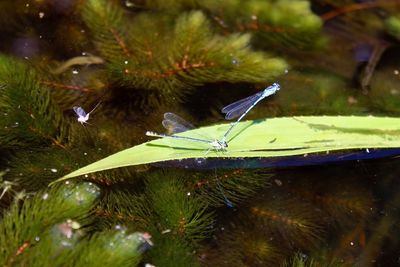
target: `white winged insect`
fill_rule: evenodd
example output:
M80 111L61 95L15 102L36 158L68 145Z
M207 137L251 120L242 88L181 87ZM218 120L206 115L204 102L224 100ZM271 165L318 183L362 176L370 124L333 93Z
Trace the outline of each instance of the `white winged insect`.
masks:
M96 104L96 105L90 112L86 113L84 109L82 107L78 106L74 106L73 109L77 116L79 117L77 119L83 126L86 122L86 124L90 124L88 122L90 114L96 109L101 102L101 101Z
M156 133L151 131L147 131L146 134L148 136L166 138L172 138L186 140L193 142L209 144L210 148L205 152L207 153L212 149L218 151L225 151L227 147L227 143L225 141L221 141L217 139L212 140L196 138L184 136L179 136L175 135L175 134L189 130L194 129L194 126L177 115L170 112L164 113L164 119L161 124L169 131L171 135L161 134Z

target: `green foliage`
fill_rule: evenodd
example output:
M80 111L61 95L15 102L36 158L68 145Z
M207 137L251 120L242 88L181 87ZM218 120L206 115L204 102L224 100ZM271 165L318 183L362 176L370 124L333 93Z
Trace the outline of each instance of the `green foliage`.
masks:
M393 75L393 68L388 68L377 70L374 74L374 76L371 81L370 98L370 103L377 111L382 112L397 114L400 110L399 108L400 100L397 96L399 92L397 84L398 83L398 79L394 73Z
M274 245L274 241L269 235L269 230L257 228L255 224L250 220L247 220L248 218L240 216L235 216L235 218L229 219L227 225L220 228L223 229L215 236L216 247L212 247L204 252L203 253L207 258L205 266L228 266L274 266L278 262L282 261L282 256L279 252L277 246Z
M276 1L272 0L266 1L260 0L242 1L237 0L233 1L201 1L202 7L208 10L217 17L224 27L229 26L245 32L253 32L257 38L256 44L262 47L271 47L271 45L279 46L283 45L291 47L302 48L318 47L326 43L321 34L322 22L318 16L312 13L309 1L300 0L286 0Z
M398 39L400 39L400 18L397 16L391 16L385 20L385 28L389 34Z
M143 237L144 234L138 232L129 234L123 229L118 229L111 231L98 232L89 237L82 237L82 233L77 230L65 228L67 223L55 225L49 232L42 235L43 239L41 239L35 247L30 250L29 249L21 256L24 258L21 265L30 266L38 265L43 266L63 266L67 265L78 266L97 266L100 262L106 266L126 266L132 264L137 265L141 259L141 253L147 245L146 241ZM54 255L51 260L43 255Z
M56 146L48 147L32 150L19 150L9 157L9 161L8 165L10 168L5 177L6 180L17 182L21 188L29 188L33 191L47 187L47 185L61 175L65 175L79 166L84 166L92 162L100 159L130 144L120 136L130 132L112 128L104 127L100 130L92 127L84 127L77 122L69 126L69 133L68 144L62 149ZM116 169L109 172L105 172L98 175L85 177L89 180L97 183L110 185L128 178L130 182L135 181L136 173L142 170L125 168L123 169ZM117 127L111 124L111 127Z
M121 38L126 35L129 26L125 24L123 10L111 2L93 0L85 1L85 4L82 10L82 15L87 25L93 32L92 36L99 50L106 59L116 61L123 60L124 53L129 54L128 48ZM133 49L130 46L129 49Z
M307 201L318 207L325 215L320 217L328 217L331 224L335 223L342 228L354 227L353 225L368 219L371 215L371 207L374 207L374 201L372 195L363 184L355 181L350 174L344 175L340 173L336 173L328 176L333 179L327 179L323 182L319 179L309 178L307 182L292 182L286 189L305 201ZM313 187L312 191L308 188Z
M86 239L80 242L73 251L68 264L75 266L88 266L89 263L92 266L97 266L101 263L104 266L125 266L129 265L133 266L137 266L141 259L141 253L149 245L143 236L145 234L137 232L129 234L123 229L118 229L113 231L99 232L94 235L90 239Z
M145 194L133 194L121 189L106 192L95 210L95 215L99 218L95 226L101 229L108 229L117 224L119 225L123 225L132 229L146 230L152 226L153 212L151 205L146 199Z
M11 167L9 172L7 172L6 179L18 182L21 187L29 188L33 191L39 190L47 187L48 183L52 181L60 175L68 173L70 169L76 166L75 161L71 154L65 150L57 147L51 147L44 149L39 149L32 151L19 151L11 157L9 166Z
M159 235L159 234L154 236L155 244L157 244L153 249L149 251L148 257L151 263L156 266L177 267L181 267L192 266L196 267L201 266L192 245L188 242L177 237L171 237L168 233L163 236Z
M194 254L194 249L199 246L199 241L204 240L209 234L212 229L213 217L212 213L207 210L208 205L200 198L194 194L189 194L187 189L184 185L183 176L172 173L164 172L165 173L158 172L148 175L146 182L145 194L133 194L123 190L107 193L104 198L95 210L95 214L101 218L101 222L97 226L101 228L107 228L116 223L125 225L130 228L139 229L148 229L152 234L155 245L146 257L151 263L157 266L197 266L198 264Z
M13 148L20 147L29 147L33 148L42 145L51 144L63 147L62 144L68 134L67 126L62 113L54 103L51 97L48 89L41 86L39 78L33 69L27 65L5 56L0 56L0 78L1 82L0 109L2 110L0 124L0 145L3 147Z
M41 67L37 67L37 71L41 78L41 85L46 88L51 92L51 96L59 107L64 110L69 110L74 106L78 104L83 107L92 106L96 105L105 93L104 92L105 82L104 75L105 77L104 71L98 69L90 68L89 64L80 66L78 65L67 66L68 62L64 63L53 63L53 62ZM57 74L53 72L63 68L68 68L61 73Z
M299 113L304 115L311 114L315 115L320 114L327 115L331 114L350 115L362 115L365 111L365 104L366 100L364 96L355 91L346 89L346 79L340 76L318 71L306 71L304 70L300 73L296 71L292 71L287 75L287 79L282 86L286 90L280 90L276 105L286 114ZM309 106L309 103L313 103L312 107Z
M143 250L150 245L145 233L138 232L130 234L124 229L119 227L112 231L98 232L91 236L85 235L79 223L70 219L76 219L87 224L91 221L87 216L93 208L100 193L98 187L90 183L75 184L67 182L63 186L52 189L46 192L38 192L34 197L25 199L21 207L15 202L9 211L3 215L0 226L1 233L0 240L3 245L0 262L4 266L16 265L21 266L98 266L99 261L106 266L125 266L129 264L138 264Z
M271 48L271 45L297 48L315 48L326 44L326 39L322 36L321 32L323 21L311 11L310 2L306 0L283 0L279 1L271 0L254 0L242 1L238 0L226 1L202 1L188 0L170 1L150 0L145 2L139 7L151 9L164 10L173 13L177 13L192 9L201 9L206 10L209 15L222 30L231 32L233 31L250 32L254 33L257 39L255 43L259 46Z
M386 203L389 195L375 175L379 169L396 184L396 163L384 168L378 163L373 170L357 174L345 166L343 174L326 167L260 171L215 169L209 172L179 171L155 171L147 163L160 163L190 167L194 164L218 166L222 158L257 168L258 162L294 155L298 157L338 150L345 155L355 149L398 148L400 131L398 118L356 117L302 117L297 115L329 115L386 112L396 115L398 110L397 63L385 68L386 52L396 51L396 40L383 37L383 30L398 39L398 18L387 8L396 5L395 1L355 1L255 0L206 1L186 0L111 0L27 1L18 0L0 2L0 29L2 36L0 63L0 212L0 266L127 266L151 264L158 266L280 266L286 258L288 266L340 266L335 257L347 264L376 262L388 254L396 255L399 244L392 233L398 217L388 212L399 203L398 198ZM166 138L145 143L145 131L162 129L158 119L165 111L182 112L201 125L222 118L217 109L269 83L285 71L285 77L278 78L283 90L267 105L258 106L247 118L272 118L240 123L230 137L227 151L206 151L210 146ZM372 76L368 95L353 89L359 65L359 52L364 55L362 44L382 44L385 54L370 57L366 68ZM69 181L43 191L48 182L75 170L64 179L80 175L102 187L100 200L98 188L91 183L73 184ZM194 137L205 134L212 138L220 138L230 126L226 123L182 133ZM78 105L88 111L100 101L101 105L90 117L89 125L81 126L71 108ZM151 246L150 232L155 246L142 258L142 253ZM375 224L370 222L381 217L383 211L389 213ZM385 196L383 202L375 201L377 195ZM383 23L382 12L391 16ZM376 61L377 71L369 63ZM16 60L5 53L24 59ZM270 117L291 116L276 119Z
M130 87L147 90L148 95L158 91L162 93L164 102L173 97L179 97L187 94L190 88L208 83L225 81L230 82L265 82L281 73L286 69L287 65L282 59L271 57L262 52L254 52L249 48L250 35L233 34L226 36L222 36L214 34L207 19L200 10L182 14L174 22L173 17L161 14L152 14L148 13L128 19L121 9L111 4L100 1L88 1L82 14L85 21L91 30L97 48L101 54L108 62L106 66L111 72L111 81Z
M339 169L335 166L324 170L320 168L306 168L289 171L277 172L267 187L254 194L254 199L248 199L240 204L237 209L222 213L216 234L214 246L207 246L201 254L206 258L206 266L280 266L284 260L287 267L297 263L301 266L342 266L352 266L347 258L361 247L349 248L349 242L359 243L358 236L363 234L361 225L371 219L371 210L375 210L375 206L371 202L371 194L364 189L365 179L354 179L355 171L347 168ZM324 244L322 240L337 239L338 235L340 240L332 247L332 243ZM337 219L341 226L339 231L336 224L331 223ZM363 178L366 172L363 168ZM302 253L297 255L297 250ZM304 265L300 265L300 259Z
M140 3L140 7L144 9L161 10L166 11L173 14L185 11L185 10L198 8L202 5L202 1L192 0L177 0L179 1L169 0L164 1L162 0L147 0ZM139 7L139 4L136 6ZM129 5L126 6L129 7Z
M310 258L306 255L299 253L297 253L290 261L286 261L282 266L283 267L317 267L321 266L328 267L333 267L350 266L340 262L339 260L331 260L333 261L325 260L319 260L312 258Z
M254 194L268 183L272 175L266 173L255 171L245 171L241 169L234 170L216 170L208 173L202 172L191 175L187 182L189 187L193 188L200 198L211 206L219 207L228 205L228 204L232 203L235 206Z
M48 191L37 192L32 198L26 198L20 208L19 203L14 203L8 211L2 216L0 227L0 242L2 245L0 264L3 266L11 265L17 263L24 267L24 262L29 262L32 258L18 256L26 251L36 250L36 245L40 240L55 224L63 222L68 219L84 219L89 211L93 206L99 194L99 188L90 183L75 184L67 181L63 186L53 188ZM40 259L43 253L28 252L28 254L35 255ZM50 250L55 249L51 244L44 242L46 246L50 246ZM42 258L48 261L50 258Z
M159 175L155 175L147 179L146 193L156 215L156 217L152 220L158 222L161 231L169 229L173 235L180 236L192 241L201 240L205 238L211 230L210 225L212 223L213 215L206 211L207 204L197 197L188 192L184 185L182 177L178 177Z
M309 203L305 203L300 200L293 197L288 198L282 194L274 194L276 195L263 196L262 198L258 197L256 203L251 206L248 211L249 212L248 219L252 221L256 222L257 227L267 229L272 233L270 234L279 240L286 240L285 244L289 247L296 247L306 249L314 248L321 240L323 235L323 231L321 226L322 222L313 208Z

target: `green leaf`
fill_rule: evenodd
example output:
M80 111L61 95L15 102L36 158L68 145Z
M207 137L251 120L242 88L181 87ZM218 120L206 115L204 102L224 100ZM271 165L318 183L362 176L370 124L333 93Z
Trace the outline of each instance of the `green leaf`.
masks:
M225 152L211 150L207 151L210 147L206 144L171 138L163 138L144 143L119 152L75 171L57 180L56 182L77 176L99 171L121 167L152 163L170 160L176 160L190 158L214 158L218 157L231 158L262 157L276 157L300 155L326 151L371 148L389 148L400 147L400 118L361 116L301 116L299 117L287 117L241 122L234 129L228 139L229 146ZM221 138L231 124L221 124L200 128L182 133L178 135L199 138Z

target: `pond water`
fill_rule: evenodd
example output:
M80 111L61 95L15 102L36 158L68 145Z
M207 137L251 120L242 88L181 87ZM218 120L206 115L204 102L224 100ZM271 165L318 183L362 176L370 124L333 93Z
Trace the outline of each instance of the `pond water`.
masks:
M256 0L238 1L50 0L0 1L0 152L0 203L2 218L0 222L0 266L92 266L169 266L400 266L398 175L400 171L398 162L400 126L371 120L354 121L351 116L366 118L397 118L400 111L400 1ZM76 177L48 186L52 182L76 170L134 146L138 147L98 165ZM185 132L192 127L202 127L203 132L226 137L215 140ZM264 99L248 98L275 83L281 87ZM226 131L237 119L255 121L240 130ZM225 120L226 106L241 99L236 114ZM193 139L207 148L190 147ZM181 121L167 112L178 114L191 124ZM140 145L155 138L162 138L148 146ZM308 116L317 122L305 122L301 116ZM179 132L192 140L175 137Z

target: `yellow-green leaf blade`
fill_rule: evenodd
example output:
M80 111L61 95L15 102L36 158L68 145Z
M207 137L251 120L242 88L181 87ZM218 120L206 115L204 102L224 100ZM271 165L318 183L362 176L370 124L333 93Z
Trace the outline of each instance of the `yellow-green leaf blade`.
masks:
M313 116L303 117L286 117L242 122L237 125L228 138L229 146L225 152L210 150L207 154L208 145L184 140L169 138L156 139L145 143L119 152L75 171L63 177L58 181L89 173L121 167L160 162L170 160L175 160L191 158L207 158L214 157L235 158L258 157L278 157L300 155L327 151L369 148L391 148L400 147L400 118L381 117L341 116ZM215 138L220 139L231 124L223 124L205 127L183 133L179 135L200 138L205 135L211 139Z

